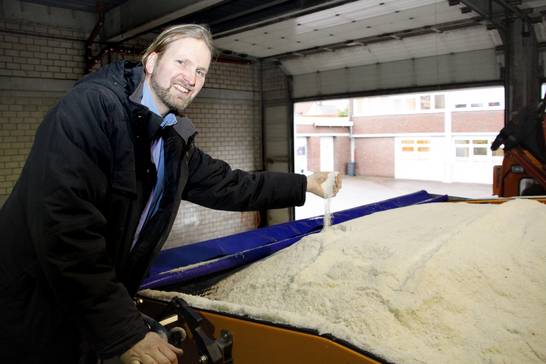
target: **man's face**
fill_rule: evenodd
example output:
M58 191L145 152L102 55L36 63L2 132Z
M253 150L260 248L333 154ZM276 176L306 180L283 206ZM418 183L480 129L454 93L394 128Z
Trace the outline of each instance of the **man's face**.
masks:
M171 43L161 54L155 53L151 54L146 63L147 79L152 91L154 100L159 110L158 111L163 115L170 110L175 110L178 114L182 114L183 110L190 104L193 99L199 92L203 86L205 79L211 60L211 53L206 45L203 41L193 38L181 38Z

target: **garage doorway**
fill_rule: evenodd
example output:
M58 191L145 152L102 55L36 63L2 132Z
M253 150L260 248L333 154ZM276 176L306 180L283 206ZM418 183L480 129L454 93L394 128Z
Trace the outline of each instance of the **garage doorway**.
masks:
M296 172L309 174L318 171L335 170L348 177L377 178L396 181L415 181L417 185L430 186L429 182L436 183L448 190L448 184L471 184L480 193L488 192L483 197L490 196L493 166L502 163L502 150L493 153L488 147L504 125L504 88L499 86L354 98L343 100L334 100L298 103L294 105L295 164L306 168L297 167ZM341 204L345 208L353 207L363 202L352 196L353 205ZM456 191L468 191L460 197L470 197L472 188L467 190L463 188ZM296 208L296 218L302 217Z

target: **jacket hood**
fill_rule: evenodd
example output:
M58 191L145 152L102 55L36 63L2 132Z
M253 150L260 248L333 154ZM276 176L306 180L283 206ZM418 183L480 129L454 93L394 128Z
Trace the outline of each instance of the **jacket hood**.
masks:
M94 72L87 75L77 82L75 86L92 83L98 84L108 88L117 94L121 98L131 95L141 82L144 76L143 68L140 64L128 61L118 61L107 65Z

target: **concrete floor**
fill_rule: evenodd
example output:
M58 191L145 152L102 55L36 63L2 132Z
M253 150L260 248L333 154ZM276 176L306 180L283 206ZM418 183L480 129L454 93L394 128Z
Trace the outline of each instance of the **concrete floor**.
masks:
M487 184L449 183L445 183L432 181L404 180L380 177L344 176L342 190L330 202L330 210L333 212L391 198L421 190L425 190L430 193L437 194L445 194L452 196L474 198L488 198L492 197L492 186ZM325 200L308 193L306 202L304 206L296 208L296 219L316 216L324 214L325 206Z

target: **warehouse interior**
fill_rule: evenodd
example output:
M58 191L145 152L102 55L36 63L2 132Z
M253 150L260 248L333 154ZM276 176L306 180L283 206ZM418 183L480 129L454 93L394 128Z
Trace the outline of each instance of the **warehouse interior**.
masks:
M294 172L294 105L301 102L499 86L504 87L504 123L506 131L499 143L506 145L512 132L526 123L523 110L536 107L544 97L541 88L546 81L546 1L542 0L237 0L168 0L151 2L140 0L0 0L0 205L7 199L17 181L33 143L34 136L45 114L82 77L109 63L120 60L138 61L146 46L166 27L177 24L194 23L207 25L211 30L217 50L203 89L186 111L198 130L197 145L212 156L227 161L233 168L253 171ZM244 212L215 211L183 201L164 249L294 221L294 208ZM540 134L532 126L522 133L534 140L525 146L533 161L522 162L518 155L495 173L512 184L516 167L536 169L536 174L526 180L534 186L546 181L543 150L546 133ZM359 359L347 352L329 362L375 363L388 361L365 350L371 359ZM517 196L523 190L500 183L493 192L500 196ZM309 354L306 359L279 362L303 363L321 359ZM294 339L297 345L320 345ZM535 353L539 360L546 361L542 353ZM206 360L197 362L227 362Z

